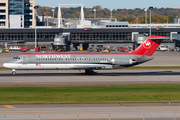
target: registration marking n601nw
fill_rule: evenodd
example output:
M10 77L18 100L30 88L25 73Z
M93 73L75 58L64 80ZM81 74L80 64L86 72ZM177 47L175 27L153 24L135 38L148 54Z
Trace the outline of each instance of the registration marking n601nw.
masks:
M16 108L10 105L4 105L4 107L9 108Z

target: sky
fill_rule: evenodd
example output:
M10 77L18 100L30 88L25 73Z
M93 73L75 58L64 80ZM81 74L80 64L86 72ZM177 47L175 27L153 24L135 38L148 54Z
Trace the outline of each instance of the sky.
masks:
M84 7L88 8L92 8L94 6L99 5L103 8L114 9L125 9L123 8L130 9L141 8L141 9L145 8L149 8L149 6L151 6L159 8L180 8L180 0L35 0L35 4L37 5L44 6L53 7L57 7L59 3L60 4L84 4ZM72 7L74 6L70 6L68 7ZM66 5L65 7L67 7Z

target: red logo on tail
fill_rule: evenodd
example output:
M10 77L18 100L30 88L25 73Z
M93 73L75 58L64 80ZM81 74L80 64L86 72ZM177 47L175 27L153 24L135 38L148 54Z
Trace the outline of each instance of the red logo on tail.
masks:
M150 47L151 46L151 42L149 41L145 41L143 44L144 48L146 48L146 49Z

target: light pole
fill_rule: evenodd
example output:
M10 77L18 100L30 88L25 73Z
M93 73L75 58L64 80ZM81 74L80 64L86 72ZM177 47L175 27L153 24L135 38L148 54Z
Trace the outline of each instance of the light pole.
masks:
M151 35L151 10L154 8L151 6L149 7L150 13L150 37Z
M52 9L54 21L55 24L55 20L54 15L55 9Z
M144 9L145 13L145 24L147 24L147 9Z
M40 6L34 6L35 12L35 49L37 46L37 37L36 24L36 20L37 22L36 17L36 9L40 8L38 7Z
M111 20L112 18L112 11L114 10L110 9L111 13Z
M96 17L96 9L93 9L94 13L94 20Z
M47 19L47 27L48 25L48 14L46 15Z
M55 9L52 9L53 15L53 19L54 17L54 15Z

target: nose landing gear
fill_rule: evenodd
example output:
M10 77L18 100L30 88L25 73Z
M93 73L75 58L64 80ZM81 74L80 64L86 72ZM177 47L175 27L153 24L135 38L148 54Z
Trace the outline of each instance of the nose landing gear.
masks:
M16 73L15 69L12 69L12 75L16 75Z

